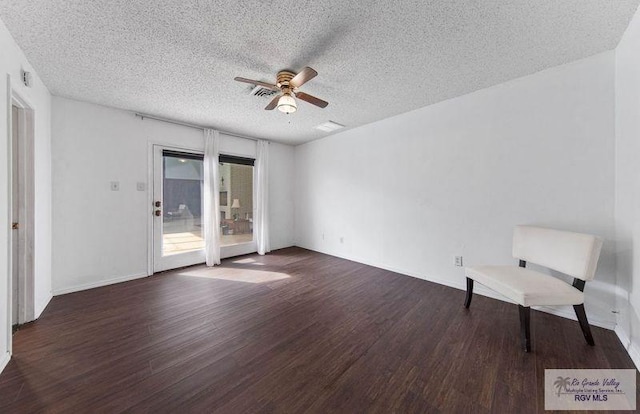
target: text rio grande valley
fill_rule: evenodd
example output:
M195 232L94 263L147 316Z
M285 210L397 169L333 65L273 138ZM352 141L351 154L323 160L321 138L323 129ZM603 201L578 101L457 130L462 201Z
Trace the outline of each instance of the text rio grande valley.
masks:
M614 378L604 378L602 381L598 380L593 380L586 378L581 381L575 378L574 378L567 388L566 393L574 394L574 401L608 401L608 394L612 394L623 393L619 388L620 384L621 383Z

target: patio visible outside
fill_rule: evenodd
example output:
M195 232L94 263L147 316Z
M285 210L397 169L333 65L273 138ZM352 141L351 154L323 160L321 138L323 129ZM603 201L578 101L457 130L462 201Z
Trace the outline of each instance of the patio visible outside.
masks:
M163 235L163 255L170 255L203 249L204 247L204 240L201 229L200 228L189 231L170 233L165 232ZM248 234L228 235L221 235L221 245L230 245L251 242L253 239L253 235L249 232Z

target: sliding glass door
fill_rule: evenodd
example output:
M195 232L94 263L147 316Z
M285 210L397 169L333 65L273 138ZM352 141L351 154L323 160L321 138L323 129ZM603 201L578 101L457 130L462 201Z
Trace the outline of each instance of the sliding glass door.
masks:
M153 198L152 202L153 228L153 271L157 272L205 262L203 220L203 195L204 179L203 156L202 152L167 147L156 145L153 149ZM255 252L255 244L253 235L254 213L254 159L220 154L219 164L220 216L219 226L222 258Z

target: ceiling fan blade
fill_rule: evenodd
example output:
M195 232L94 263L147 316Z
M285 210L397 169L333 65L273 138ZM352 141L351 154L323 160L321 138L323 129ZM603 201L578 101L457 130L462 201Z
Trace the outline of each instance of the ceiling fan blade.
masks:
M328 104L328 102L303 92L298 92L294 94L298 98L321 108L325 108Z
M317 71L309 67L305 67L305 68L292 78L290 82L289 82L292 87L299 88L304 84L318 75Z
M265 108L265 110L273 110L277 105L280 98L280 95L277 95Z
M262 86L268 89L276 91L280 91L280 88L273 84L268 83L260 81L248 79L240 77L235 77L234 80L239 82L248 83L250 84Z

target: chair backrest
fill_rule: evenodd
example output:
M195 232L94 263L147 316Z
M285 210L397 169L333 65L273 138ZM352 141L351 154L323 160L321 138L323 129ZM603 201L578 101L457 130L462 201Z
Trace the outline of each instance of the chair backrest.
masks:
M530 226L516 226L513 237L513 257L540 265L580 279L588 281L594 278L597 265L602 245L602 238L591 235Z

